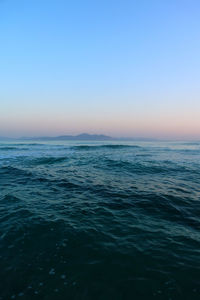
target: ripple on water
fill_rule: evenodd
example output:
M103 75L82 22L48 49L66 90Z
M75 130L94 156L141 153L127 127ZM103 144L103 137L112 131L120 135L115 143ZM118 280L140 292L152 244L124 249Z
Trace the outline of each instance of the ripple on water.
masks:
M200 169L200 145L183 143L179 145L167 144L116 144L69 144L57 145L24 143L19 144L1 145L0 178L1 191L0 200L0 250L1 266L0 271L2 299L70 299L133 299L133 294L136 299L199 299L200 290L199 285L200 265L199 260L200 238L200 195L199 191ZM26 154L19 156L26 150Z

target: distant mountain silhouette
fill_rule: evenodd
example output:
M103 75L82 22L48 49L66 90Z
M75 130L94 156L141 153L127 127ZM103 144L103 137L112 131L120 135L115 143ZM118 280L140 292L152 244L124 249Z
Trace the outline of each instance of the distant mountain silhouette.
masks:
M27 139L36 140L102 140L112 140L113 138L109 136L103 135L93 134L81 133L83 134L75 135L67 135L52 137L46 137L48 136L40 137L23 137L20 139L24 139L29 140Z
M10 141L15 140L13 141L24 140L31 140L40 141L44 140L51 141L66 141L64 140L88 141L134 141L159 141L159 140L154 138L136 137L122 137L116 138L101 134L95 134L81 133L83 134L75 135L66 135L58 136L50 137L52 136L32 137L22 137L18 138L4 137L0 137L0 140L7 141L5 140Z

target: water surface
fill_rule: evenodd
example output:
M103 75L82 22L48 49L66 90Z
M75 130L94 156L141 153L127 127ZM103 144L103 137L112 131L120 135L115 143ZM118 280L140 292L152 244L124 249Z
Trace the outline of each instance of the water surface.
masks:
M170 300L200 299L200 142L165 142L160 143L140 142L51 142L19 141L17 142L0 142L0 299L43 299L47 300L68 299L102 299L166 299Z

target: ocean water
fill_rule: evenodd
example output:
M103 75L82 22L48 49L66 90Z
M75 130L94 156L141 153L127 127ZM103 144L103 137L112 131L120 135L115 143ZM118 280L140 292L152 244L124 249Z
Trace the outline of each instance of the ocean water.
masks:
M200 143L196 142L155 142L57 142L0 142L0 299L43 299L47 300L68 299L93 299L97 300L138 299L165 299L169 300L200 299Z

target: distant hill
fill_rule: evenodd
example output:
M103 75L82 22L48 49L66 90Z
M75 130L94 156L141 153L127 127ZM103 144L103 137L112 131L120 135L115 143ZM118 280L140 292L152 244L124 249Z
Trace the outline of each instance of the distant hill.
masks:
M106 140L112 140L113 138L109 136L104 135L81 133L83 134L75 135L67 135L52 137L46 137L48 136L40 137L23 137L20 139L31 140L54 140L58 141L63 140L97 140L101 141Z
M63 141L67 140L85 141L144 141L148 142L159 141L158 139L149 138L141 137L126 137L116 138L105 135L99 134L95 134L81 133L83 134L75 135L66 135L58 136L50 137L52 136L32 137L22 137L18 138L4 137L0 137L0 140L5 141L14 141L23 140L28 141L32 140L37 141L45 141L43 140L50 141Z

